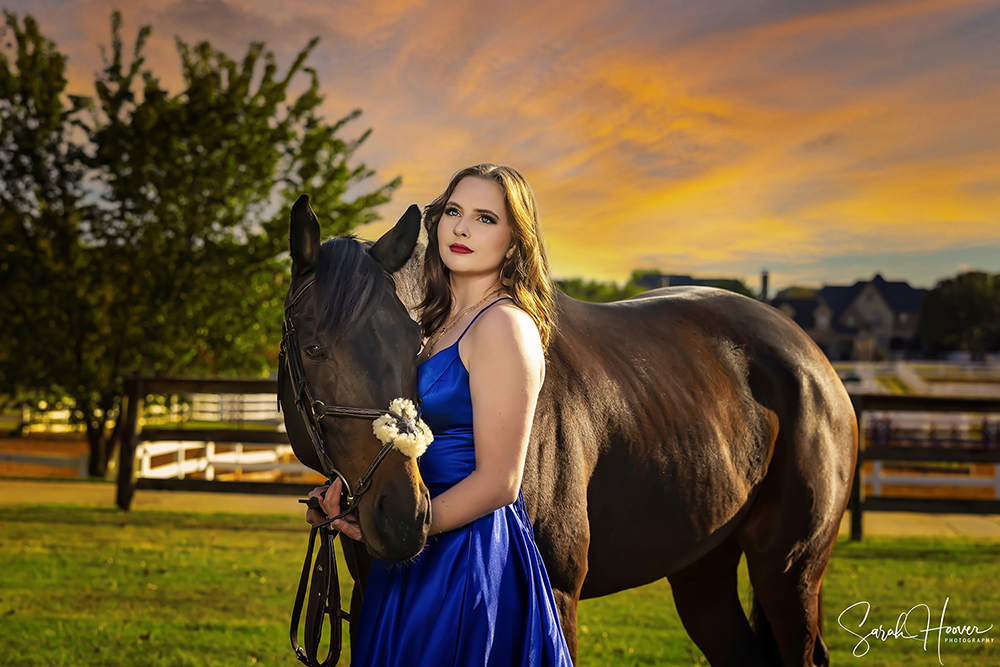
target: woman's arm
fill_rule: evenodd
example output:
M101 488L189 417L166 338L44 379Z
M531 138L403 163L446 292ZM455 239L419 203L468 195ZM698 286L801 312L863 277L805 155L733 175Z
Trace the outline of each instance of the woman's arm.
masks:
M467 477L432 500L431 535L457 528L516 500L521 482L531 427L544 369L544 354L536 326L530 316L517 308L497 306L484 313L476 327L466 336L472 405L476 469Z

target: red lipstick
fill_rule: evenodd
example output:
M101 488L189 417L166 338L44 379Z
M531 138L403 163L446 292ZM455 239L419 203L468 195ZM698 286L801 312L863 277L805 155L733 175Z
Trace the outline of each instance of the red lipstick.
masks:
M456 243L450 245L449 248L454 252L462 254L467 254L473 252L472 250L465 246L461 244Z

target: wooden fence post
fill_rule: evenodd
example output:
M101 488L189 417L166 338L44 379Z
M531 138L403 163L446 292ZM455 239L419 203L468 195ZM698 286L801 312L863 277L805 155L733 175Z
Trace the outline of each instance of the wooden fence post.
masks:
M144 395L144 383L137 378L126 378L125 385L123 413L125 421L122 428L119 452L118 478L116 504L123 510L129 511L134 493L134 464L138 432L138 420Z
M849 504L851 515L851 522L850 533L852 541L860 541L862 537L863 487L862 469L864 458L863 454L865 441L862 419L864 401L860 396L856 397L852 396L858 428L858 449Z

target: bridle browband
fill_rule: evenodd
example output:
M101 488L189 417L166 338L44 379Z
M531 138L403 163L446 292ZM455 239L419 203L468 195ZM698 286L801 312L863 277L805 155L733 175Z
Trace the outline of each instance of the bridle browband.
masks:
M331 482L335 477L341 479L347 507L339 514L313 526L292 614L290 635L292 646L298 659L310 667L327 667L338 664L341 650L342 631L340 619L351 621L350 614L341 609L339 580L333 542L339 532L329 527L332 522L349 514L357 508L363 495L369 488L376 469L394 447L392 440L384 444L356 485L352 488L346 478L333 464L323 447L322 422L323 417L341 417L374 420L388 413L396 418L401 430L406 429L405 417L389 411L338 405L327 405L315 398L306 382L292 310L315 280L312 276L298 290L284 309L283 335L279 355L278 388L278 408L280 412L284 384L289 381L294 397L294 402L325 474ZM305 626L305 648L299 646L297 638L299 621L307 583L314 542L318 532L321 537L321 546L314 566ZM324 620L327 615L331 616L332 634L328 657L320 664L316 658ZM345 558L353 560L354 546L344 543ZM319 509L318 502L310 498L309 507Z

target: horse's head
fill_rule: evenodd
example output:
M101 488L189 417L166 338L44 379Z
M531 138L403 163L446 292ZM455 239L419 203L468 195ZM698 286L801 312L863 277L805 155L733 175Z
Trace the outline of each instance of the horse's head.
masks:
M385 412L393 398L404 397L418 404L415 359L421 344L421 331L398 296L393 275L407 263L415 248L420 225L420 208L412 205L389 232L372 245L352 236L335 238L320 244L320 226L304 195L293 205L290 227L292 279L285 303L287 324L294 328L295 336L286 339L285 355L297 355L301 362L301 373L312 399L326 406L344 406ZM393 448L378 465L356 507L367 549L373 556L387 560L407 559L422 550L430 523L430 497L420 478L416 462ZM313 422L301 415L296 405L297 390L284 368L279 396L290 441L300 462L325 474L323 458L347 479L346 490L353 491L383 447L372 431L372 419L328 416ZM323 451L317 452L314 440L318 441Z

